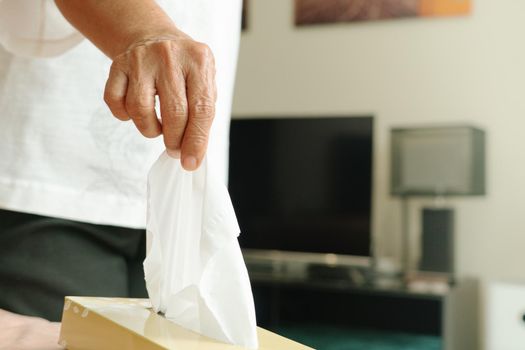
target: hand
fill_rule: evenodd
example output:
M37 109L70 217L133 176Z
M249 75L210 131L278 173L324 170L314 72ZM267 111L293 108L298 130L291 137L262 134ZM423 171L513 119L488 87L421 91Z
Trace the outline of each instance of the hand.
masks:
M149 38L134 43L126 51L115 58L111 67L105 90L104 99L114 116L121 120L132 119L138 130L146 137L153 138L162 134L168 154L181 159L183 167L189 171L197 169L205 155L210 130L215 113L215 104L217 96L215 81L215 66L213 54L208 46L193 40L182 32L171 36ZM160 98L160 121L155 110L155 95Z
M59 350L64 349L58 343L60 328L60 323L55 323L39 318L25 316L14 314L0 309L0 350Z
M206 45L196 42L179 30L171 19L155 1L133 0L114 0L110 1L88 0L54 0L57 6L68 21L113 60L105 91L105 100L112 112L118 119L127 120L132 119L139 131L146 137L156 137L162 133L168 153L175 157L181 156L182 164L186 170L194 170L201 164L207 147L208 137L215 111L216 94L215 79L215 66L212 52ZM155 110L155 96L159 96L161 122L157 117Z

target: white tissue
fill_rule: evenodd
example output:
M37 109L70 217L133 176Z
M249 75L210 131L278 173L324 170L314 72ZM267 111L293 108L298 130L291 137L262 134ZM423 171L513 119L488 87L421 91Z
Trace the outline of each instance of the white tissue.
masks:
M254 304L248 275L237 239L240 231L229 195L224 184L209 173L206 158L198 170L191 172L184 171L179 160L170 157L164 152L155 163L149 173L148 186L147 253L144 265L146 284L151 303L155 311L164 313L165 317L179 325L214 339L252 349L258 348Z

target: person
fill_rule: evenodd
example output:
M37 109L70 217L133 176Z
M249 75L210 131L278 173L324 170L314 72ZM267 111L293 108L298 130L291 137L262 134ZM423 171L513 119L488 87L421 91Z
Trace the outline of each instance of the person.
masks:
M142 266L145 250L146 182L148 169L164 148L173 157L180 158L184 169L194 171L208 156L208 167L226 182L229 120L240 31L241 0L116 0L108 1L86 0L0 0L0 310L0 349L56 349L59 325L48 321L60 321L64 295L146 297Z

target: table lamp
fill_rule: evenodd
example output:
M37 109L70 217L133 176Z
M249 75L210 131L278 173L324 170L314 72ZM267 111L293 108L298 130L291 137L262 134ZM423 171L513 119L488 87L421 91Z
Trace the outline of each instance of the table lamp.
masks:
M402 201L402 267L405 274L410 273L409 211L408 206L409 199L415 197L429 197L440 198L446 196L469 196L485 194L485 131L472 126L441 126L431 127L392 128L391 133L391 195L400 197ZM418 270L453 274L454 251L453 246L453 209L434 209L424 208L423 213L423 222L422 255Z

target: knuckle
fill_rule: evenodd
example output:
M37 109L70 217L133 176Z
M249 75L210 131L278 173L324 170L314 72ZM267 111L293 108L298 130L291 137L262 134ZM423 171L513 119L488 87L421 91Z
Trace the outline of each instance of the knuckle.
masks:
M103 98L105 103L109 106L111 106L122 103L123 99L123 96L121 96L109 90L105 90Z
M172 54L173 52L174 47L172 41L168 40L163 40L154 44L153 46L157 51L160 55L168 56Z
M167 70L173 70L175 66L175 62L174 57L177 53L176 47L172 43L171 41L161 41L154 44L153 48L159 60L160 60Z
M204 65L214 61L214 57L212 51L209 46L203 43L195 42L192 48L192 55L195 62L200 65Z
M145 119L138 117L140 118L133 118L134 124L135 122L136 127L143 136L147 138L154 138L160 135L160 131L156 129L153 125L151 125L145 121Z
M193 113L194 117L200 120L211 120L214 118L215 114L215 104L214 104L210 102L199 102L193 105Z
M174 118L178 119L186 117L188 113L188 109L186 105L181 103L174 103L176 104L171 104L165 107L165 111L164 112L167 118Z
M164 143L166 147L166 148L175 150L180 148L181 141L180 138L170 137L164 135Z
M126 101L126 109L127 109L129 113L136 114L137 114L138 119L139 118L145 114L151 113L152 107L150 104L145 101L137 100L132 100L130 101Z
M118 119L121 120L128 120L129 118L126 110L124 107L123 100L121 99L115 99L115 98L104 95L104 100L112 114Z

